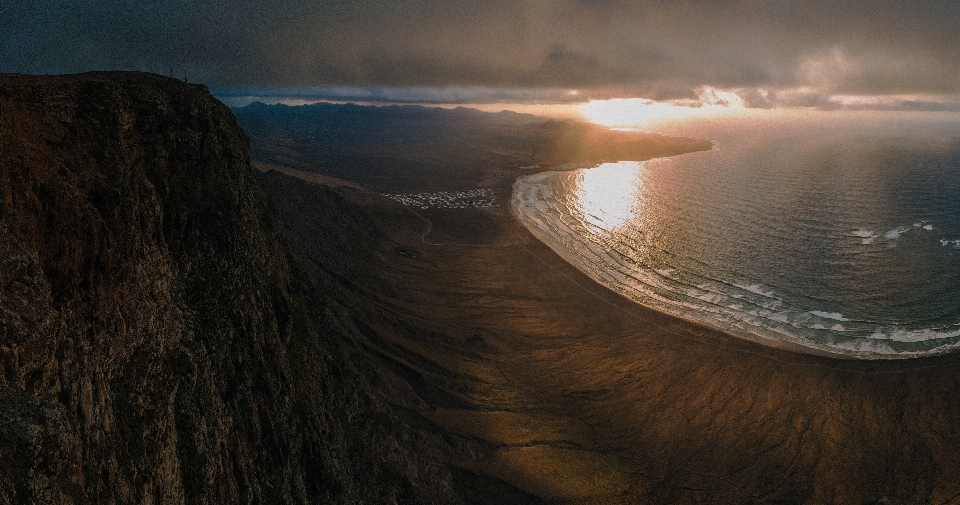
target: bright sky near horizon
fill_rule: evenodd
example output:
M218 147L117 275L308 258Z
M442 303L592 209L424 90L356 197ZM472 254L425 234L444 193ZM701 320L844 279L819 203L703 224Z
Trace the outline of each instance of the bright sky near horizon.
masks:
M277 96L292 100L346 100L372 102L481 104L571 105L606 122L620 121L611 107L646 115L704 114L715 108L767 108L921 110L960 111L960 1L838 0L392 0L282 0L272 1L176 0L136 2L121 0L41 0L0 3L0 72L55 73L121 69L169 73L207 84L222 98ZM631 102L604 101L613 99L639 99Z

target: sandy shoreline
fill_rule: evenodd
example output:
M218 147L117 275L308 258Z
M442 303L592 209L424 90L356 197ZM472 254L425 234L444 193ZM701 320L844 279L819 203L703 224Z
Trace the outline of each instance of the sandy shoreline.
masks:
M444 371L444 379L425 373L423 379L459 399L452 403L436 402L419 414L443 430L492 442L499 447L489 459L449 462L454 467L502 481L533 496L570 503L678 503L695 502L862 503L886 497L893 503L951 503L960 491L960 355L893 361L844 360L796 353L763 346L644 308L595 283L532 236L506 208L418 210L415 217L395 202L363 196L345 188L329 188L389 233L374 255L379 263L353 282L363 287L345 300L380 327L417 328L384 338Z
M598 210L578 210L579 181L587 179L594 168L601 172L615 166L619 171L618 163L602 167L575 167L574 173L552 167L519 177L512 183L510 212L530 233L548 246L558 255L596 282L645 307L743 339L774 348L826 357L863 360L905 360L946 355L956 352L960 344L949 343L918 351L894 349L884 343L895 337L885 336L879 328L874 328L874 337L848 338L842 328L833 340L812 340L806 335L790 327L790 321L781 313L784 324L770 326L750 317L758 314L723 304L714 306L715 300L703 297L712 296L742 305L744 292L732 293L697 284L687 286L674 278L673 267L668 265L652 270L631 259L630 252L637 252L631 242L626 242L627 256L615 245L609 245L605 233L598 233L595 227L614 226L618 224L597 224L589 214ZM817 316L846 321L840 314L832 314L807 308L803 316ZM754 284L753 293L762 293L756 289L758 280L727 281L748 292L744 286ZM956 335L940 328L927 330L942 338ZM770 291L764 301L783 302ZM697 300L708 300L704 306L696 306ZM679 284L680 288L670 287L670 281ZM808 329L794 321L794 327ZM639 250L645 251L647 247L639 243ZM931 342L941 341L932 337Z

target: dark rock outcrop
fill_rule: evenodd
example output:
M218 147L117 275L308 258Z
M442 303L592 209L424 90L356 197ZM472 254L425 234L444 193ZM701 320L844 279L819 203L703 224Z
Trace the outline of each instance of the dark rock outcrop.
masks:
M308 308L291 293L291 268L250 169L248 140L228 110L204 88L149 74L94 73L51 77L0 75L0 503L322 503L442 500L443 477L412 484L405 469L371 452L369 440L350 418L375 418L378 411L370 392L350 378L365 366L323 328L323 299L313 299ZM387 427L381 437L400 437Z

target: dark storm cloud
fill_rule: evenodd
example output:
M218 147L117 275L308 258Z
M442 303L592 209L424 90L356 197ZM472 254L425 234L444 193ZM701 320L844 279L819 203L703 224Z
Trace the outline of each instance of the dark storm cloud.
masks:
M374 88L580 89L585 97L639 96L658 99L693 98L703 86L741 90L749 105L777 106L778 90L804 89L810 104L837 94L898 95L954 95L960 93L960 3L941 1L740 1L570 0L490 1L458 0L202 1L41 0L30 2L5 2L0 12L0 71L49 73L118 68L185 73L197 80L219 85Z

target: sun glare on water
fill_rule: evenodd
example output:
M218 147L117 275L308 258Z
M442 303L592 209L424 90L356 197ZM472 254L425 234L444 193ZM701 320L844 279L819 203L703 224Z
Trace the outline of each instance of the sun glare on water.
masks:
M643 162L627 161L615 163L606 163L594 168L582 171L577 175L573 207L583 214L582 221L592 226L612 232L642 214L642 201L639 197L643 184L641 173Z
M691 118L700 118L739 113L745 110L742 99L735 94L711 89L702 93L699 100L683 102L654 101L640 98L626 98L603 100L592 100L580 106L580 111L593 123L609 127L647 127L660 123Z

